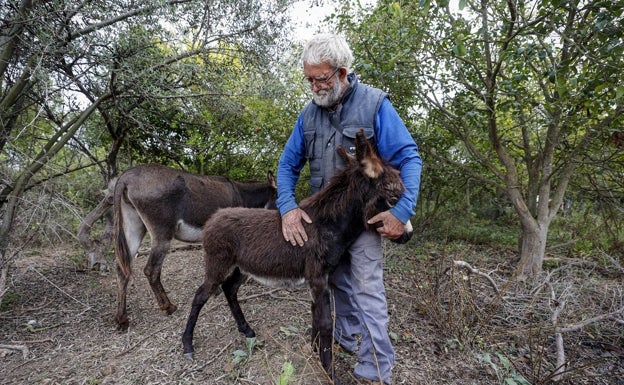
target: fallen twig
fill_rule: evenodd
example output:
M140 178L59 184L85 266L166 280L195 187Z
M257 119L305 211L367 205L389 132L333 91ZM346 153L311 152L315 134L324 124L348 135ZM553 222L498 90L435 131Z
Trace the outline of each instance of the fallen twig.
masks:
M480 271L472 266L468 263L464 261L458 261L456 260L452 262L455 264L453 265L467 269L470 273L478 275L486 278L497 294L500 294L500 291L493 279L487 274Z
M555 330L556 333L560 333L571 332L579 330L590 324L609 318L615 318L615 316L624 314L624 308L621 308L616 311L600 315L587 319L576 324L565 327L556 327Z
M204 363L196 370L202 370L207 366L213 362L220 357L223 353L225 351L235 342L233 341L232 341L229 343L221 349L219 351L212 359Z
M57 324L45 327L41 327L37 328L30 324L26 324L26 328L29 332L34 333L43 331L59 327L65 325L65 323L63 322Z
M561 379L565 370L566 360L563 337L562 332L557 330L559 328L555 327L555 335L556 357L556 368L553 374L553 380L557 381L561 380ZM559 316L565 307L566 301L562 299L554 311L551 320L553 326L556 326Z
M28 355L29 351L28 347L24 345L0 345L0 349L14 350L21 351L23 356L23 359L26 359Z
M58 286L35 268L33 266L32 269L43 278L50 284L58 290L65 295L70 298L89 309L93 308L92 307L77 299L68 293Z
M12 343L17 344L32 344L39 343L54 342L54 340L50 338L43 338L45 339L31 340L13 341L11 341Z
M602 256L607 259L619 270L620 274L624 274L624 267L620 265L618 261L610 255L606 253L603 251L601 251Z
M213 354L211 359L207 361L202 363L202 365L194 369L190 370L189 371L190 372L197 372L202 371L205 367L209 365L220 357L223 353L225 351L231 347L234 342L235 341L230 341L228 344L221 349L214 355ZM187 369L183 369L179 371L175 375L178 379L184 373L188 371L186 370Z
M271 289L267 291L264 291L260 293L252 294L239 298L239 302L247 301L247 300L259 297L268 296L272 296L272 294L282 289L279 288L274 288L276 289Z
M151 337L173 326L173 324L164 327L144 336L131 346L114 356L115 359L123 356L129 353L141 344Z

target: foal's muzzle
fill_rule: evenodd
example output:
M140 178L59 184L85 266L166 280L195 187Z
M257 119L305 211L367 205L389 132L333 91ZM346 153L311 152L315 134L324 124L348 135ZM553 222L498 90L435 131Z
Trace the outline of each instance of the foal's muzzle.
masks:
M395 239L391 241L398 244L402 244L406 243L412 238L413 234L413 227L410 220L408 220L403 233L399 238Z

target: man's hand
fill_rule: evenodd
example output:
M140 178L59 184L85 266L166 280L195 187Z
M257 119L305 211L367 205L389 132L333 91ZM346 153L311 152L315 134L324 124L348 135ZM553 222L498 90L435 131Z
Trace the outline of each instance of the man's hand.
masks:
M378 214L371 218L366 222L369 224L374 224L379 223L376 227L377 232L382 236L391 240L397 239L403 235L406 230L405 224L398 219L389 211L385 211Z
M303 246L308 239L308 237L303 225L302 221L309 223L313 222L304 210L297 208L287 212L287 213L282 216L282 232L285 240L294 246L296 245Z

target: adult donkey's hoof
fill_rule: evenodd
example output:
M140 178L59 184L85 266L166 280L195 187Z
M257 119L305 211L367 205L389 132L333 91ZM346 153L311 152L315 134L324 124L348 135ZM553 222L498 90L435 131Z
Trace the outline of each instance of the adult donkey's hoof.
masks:
M118 316L116 315L114 319L115 324L116 322L117 327L117 331L121 332L125 332L128 330L129 324L129 320L127 316Z
M187 352L189 353L184 353L184 355L185 359L189 360L193 360L193 352Z

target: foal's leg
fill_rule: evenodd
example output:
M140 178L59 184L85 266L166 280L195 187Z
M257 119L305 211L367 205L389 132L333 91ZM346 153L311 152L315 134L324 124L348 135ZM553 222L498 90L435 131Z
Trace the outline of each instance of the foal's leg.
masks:
M158 303L159 307L169 315L173 313L177 310L177 306L171 303L163 287L160 279L162 266L170 247L170 240L153 239L150 254L148 260L144 269L144 273L148 279L149 283Z
M314 347L318 348L320 362L328 375L335 381L333 359L332 343L333 337L332 322L330 300L330 292L327 283L327 278L325 275L311 279L309 283L312 294L312 333L312 342Z
M239 331L244 334L248 339L256 336L255 332L247 323L237 298L237 292L242 283L244 277L240 272L239 268L235 268L231 275L229 276L221 286L224 294L229 305L232 314L237 324Z
M200 312L203 307L209 298L216 292L218 285L212 284L209 289L205 281L197 290L193 299L192 306L182 338L184 355L188 359L192 359L194 350L192 342L194 329Z

